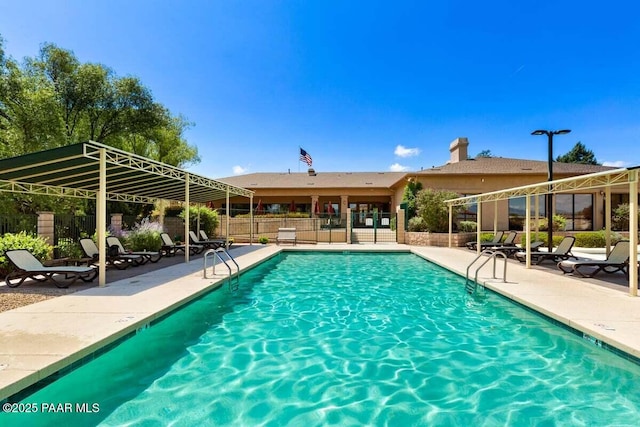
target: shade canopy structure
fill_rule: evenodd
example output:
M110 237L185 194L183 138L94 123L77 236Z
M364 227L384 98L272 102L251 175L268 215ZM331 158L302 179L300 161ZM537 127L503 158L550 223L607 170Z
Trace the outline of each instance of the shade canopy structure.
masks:
M106 200L115 201L145 203L153 203L157 200L164 200L184 202L187 209L190 203L199 203L204 204L225 198L228 210L230 196L243 196L253 199L253 191L191 173L182 169L95 142L89 141L0 160L0 191L4 191L66 197L96 198L98 241L105 241L106 219ZM101 244L99 285L104 285L104 269L106 258ZM185 235L188 235L188 225L189 221L185 221ZM189 251L185 250L186 256L187 262Z
M0 160L0 190L72 197L91 198L95 197L100 188L100 150L105 152L106 196L107 200L145 203L152 203L159 199L184 202L188 200L193 203L205 203L226 198L227 194L251 197L254 192L194 174L184 170L95 142L85 142Z
M638 296L638 187L640 166L628 168L624 168L544 182L447 200L449 208L449 247L452 247L453 218L452 206L462 206L470 204L477 204L477 224L481 224L482 203L499 201L517 197L525 197L526 202L524 227L525 231L526 267L531 268L530 252L531 254L530 239L531 227L530 208L531 200L535 196L546 194L556 194L577 191L600 189L604 190L606 205L604 209L606 213L605 224L607 254L609 253L611 242L611 189L618 186L629 190L629 257L630 261L629 270L629 295ZM477 230L477 243L480 248L481 226Z

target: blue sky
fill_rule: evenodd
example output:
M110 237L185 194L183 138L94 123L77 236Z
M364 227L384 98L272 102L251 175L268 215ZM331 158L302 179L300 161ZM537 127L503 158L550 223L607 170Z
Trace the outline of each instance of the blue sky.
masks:
M494 156L547 160L547 138L529 135L536 129L571 129L573 133L554 137L554 156L566 153L579 141L594 152L599 162L619 166L640 166L640 4L633 1L457 1L282 1L258 0L236 1L80 0L38 1L23 0L4 3L0 15L0 34L4 38L6 52L16 60L36 55L43 41L73 51L80 61L106 64L120 76L135 75L152 91L157 101L196 124L184 136L197 147L203 161L189 170L214 178L254 172L305 172L307 165L298 161L300 146L312 156L315 171L413 171L443 164L449 159L448 144L457 137L468 137L470 156L489 149Z

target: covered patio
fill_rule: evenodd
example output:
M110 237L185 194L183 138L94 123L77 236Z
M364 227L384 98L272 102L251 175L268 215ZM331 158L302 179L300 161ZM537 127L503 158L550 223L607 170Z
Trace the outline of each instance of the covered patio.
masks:
M158 200L183 202L188 215L189 205L193 203L205 204L212 201L225 200L228 210L230 197L237 196L247 197L253 202L253 191L194 174L178 168L102 144L90 141L0 160L0 191L34 194L62 197L76 197L96 200L96 225L98 242L105 242L107 225L106 216L107 200L114 201L152 204ZM106 248L98 244L100 250L99 259L99 286L105 286ZM185 236L189 236L189 221L185 221ZM185 251L185 262L189 261L189 247Z
M477 204L477 223L482 225L482 204L486 202L495 202L517 197L525 197L525 220L524 224L526 260L526 269L531 269L531 200L533 196L537 202L539 195L555 194L594 189L603 189L605 196L605 220L606 254L610 254L611 246L611 189L617 187L628 188L629 196L629 284L629 295L638 296L638 270L637 266L638 248L638 170L639 166L629 168L625 168L545 182L475 195L453 199L446 201L449 207L449 247L452 247L453 219L453 207ZM481 251L481 230L478 226L476 241L479 255ZM497 219L494 219L494 234L497 230ZM536 205L535 218L537 218L538 210Z

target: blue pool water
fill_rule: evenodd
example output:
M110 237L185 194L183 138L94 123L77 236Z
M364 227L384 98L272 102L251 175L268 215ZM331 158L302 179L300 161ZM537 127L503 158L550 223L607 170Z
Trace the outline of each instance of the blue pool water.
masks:
M240 290L232 294L224 286L119 344L113 349L22 400L22 404L84 404L99 411L86 414L73 410L66 413L0 414L0 425L122 425L345 426L519 425L623 426L637 425L640 418L640 367L492 293L466 296L461 278L411 254L310 253L285 253L242 275Z

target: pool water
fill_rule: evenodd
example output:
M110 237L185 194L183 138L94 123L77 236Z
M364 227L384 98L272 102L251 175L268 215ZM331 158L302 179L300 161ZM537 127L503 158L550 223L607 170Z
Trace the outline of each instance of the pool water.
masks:
M240 290L232 293L223 287L194 302L21 401L99 405L98 413L0 414L0 425L47 425L51 424L120 426L124 425L341 426L400 426L465 425L481 426L526 425L618 426L637 425L640 415L640 367L488 291L472 298L465 293L463 279L412 254L335 253L283 253L242 275Z

